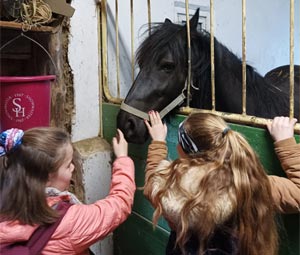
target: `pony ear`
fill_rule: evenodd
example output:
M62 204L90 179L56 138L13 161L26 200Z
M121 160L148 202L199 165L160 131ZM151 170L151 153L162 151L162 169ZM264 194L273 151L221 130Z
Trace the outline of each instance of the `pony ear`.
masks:
M166 18L164 22L164 23L168 24L172 23L170 19Z
M196 30L197 28L199 17L199 9L198 7L194 15L190 20L190 28Z

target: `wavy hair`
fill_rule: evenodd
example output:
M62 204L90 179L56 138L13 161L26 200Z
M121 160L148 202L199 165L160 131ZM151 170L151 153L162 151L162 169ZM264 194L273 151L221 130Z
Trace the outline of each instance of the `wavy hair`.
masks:
M225 133L223 132L228 126L222 118L212 114L202 113L194 113L188 117L184 123L184 127L187 133L195 143L198 148L199 152L195 154L189 154L187 158L179 158L164 167L146 178L146 182L155 176L159 180L165 180L160 191L151 192L155 195L152 199L156 209L154 213L153 220L155 224L161 214L175 227L177 235L176 243L184 252L184 246L192 235L199 237L199 254L203 254L214 232L221 230L231 235L237 242L237 254L250 255L272 255L277 254L278 242L277 230L269 180L257 155L243 136L239 133L230 129Z
M57 172L64 160L66 151L65 152L66 145L71 144L71 139L68 133L61 129L53 127L47 127L43 128L33 128L25 131L21 145L14 150L8 153L4 156L0 158L0 192L1 196L0 203L0 221L4 221L8 220L12 221L17 220L24 224L45 224L54 222L58 215L52 208L47 205L45 189L49 174ZM80 166L80 162L74 162L75 167ZM72 159L78 161L77 153L75 153L76 157Z

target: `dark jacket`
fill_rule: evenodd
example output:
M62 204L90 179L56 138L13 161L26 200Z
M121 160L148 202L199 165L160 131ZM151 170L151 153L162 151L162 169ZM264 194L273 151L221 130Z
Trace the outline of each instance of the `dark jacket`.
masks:
M204 255L232 255L236 254L236 239L225 233L220 232L222 231L217 231L214 236L213 236L209 242L208 247L205 251ZM171 231L166 249L166 255L182 255L183 253L177 245L175 248L176 236L176 232L172 231ZM185 249L186 255L198 255L198 250L199 242L197 237L193 236L189 239L189 240L185 246Z

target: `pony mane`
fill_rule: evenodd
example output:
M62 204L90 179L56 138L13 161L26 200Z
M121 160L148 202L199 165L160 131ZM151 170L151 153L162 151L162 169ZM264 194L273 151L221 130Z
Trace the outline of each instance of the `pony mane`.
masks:
M195 84L200 84L200 91L194 90L193 91L191 106L198 108L211 108L211 74L210 51L210 33L203 31L194 31L195 38L192 36L194 48L192 44L192 70L194 86L198 86ZM247 100L251 94L256 100L255 102L259 111L264 110L267 116L273 113L275 115L285 110L286 114L288 113L288 106L286 98L279 94L275 87L268 83L264 79L256 70L253 66L246 64ZM226 86L226 82L230 82L234 83L234 79L239 82L240 96L242 95L242 60L224 45L215 38L214 37L215 82L216 90L222 86ZM233 80L224 81L222 74L228 72ZM255 112L255 115L263 116L262 112ZM241 111L243 109L236 109Z

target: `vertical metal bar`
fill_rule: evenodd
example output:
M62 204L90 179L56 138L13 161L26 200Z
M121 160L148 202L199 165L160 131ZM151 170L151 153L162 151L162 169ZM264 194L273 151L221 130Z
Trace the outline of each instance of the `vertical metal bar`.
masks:
M98 65L98 74L100 77L100 81L98 85L99 89L99 113L100 127L98 136L103 137L103 123L102 119L103 113L103 106L102 108L103 102L103 95L102 82L101 69L101 65ZM99 3L97 6L97 16L98 24L101 24L101 6ZM101 40L98 40L98 59L101 59ZM97 28L98 39L99 38L101 38L101 29L99 25Z
M132 79L132 83L134 80L134 68L135 64L134 53L134 23L133 6L133 0L130 0L130 7L131 23L131 65Z
M115 103L121 103L122 100L120 98L112 97L112 96L109 89L108 82L108 72L107 45L107 2L106 0L102 0L101 3L101 67L102 65L101 74L102 79L101 82L104 96L108 99L108 101Z
M216 110L215 99L215 71L214 52L214 1L212 0L210 0L210 48L211 52L210 56L211 66L211 88L212 106L212 110L214 111Z
M290 118L293 118L294 116L294 0L290 0L290 94L289 92L290 100L290 107L289 114Z
M120 72L119 50L119 33L118 16L118 0L115 0L115 22L116 40L116 60L117 82L117 97L120 98Z
M246 0L242 0L242 114L245 115L246 115Z
M105 95L106 94L105 91L109 93L108 87L107 84L107 79L108 81L107 74L108 71L107 66L107 40L106 42L107 34L107 2L108 1L105 0L101 1L101 38L102 52L101 50L102 56L101 60L102 62L102 82L104 90Z
M148 21L149 35L151 34L151 0L147 0L148 14Z
M187 39L188 61L188 67L187 84L187 107L189 107L190 97L190 93L191 75L191 49L190 32L190 27L189 10L189 1L187 0L185 0L186 16L187 35Z

